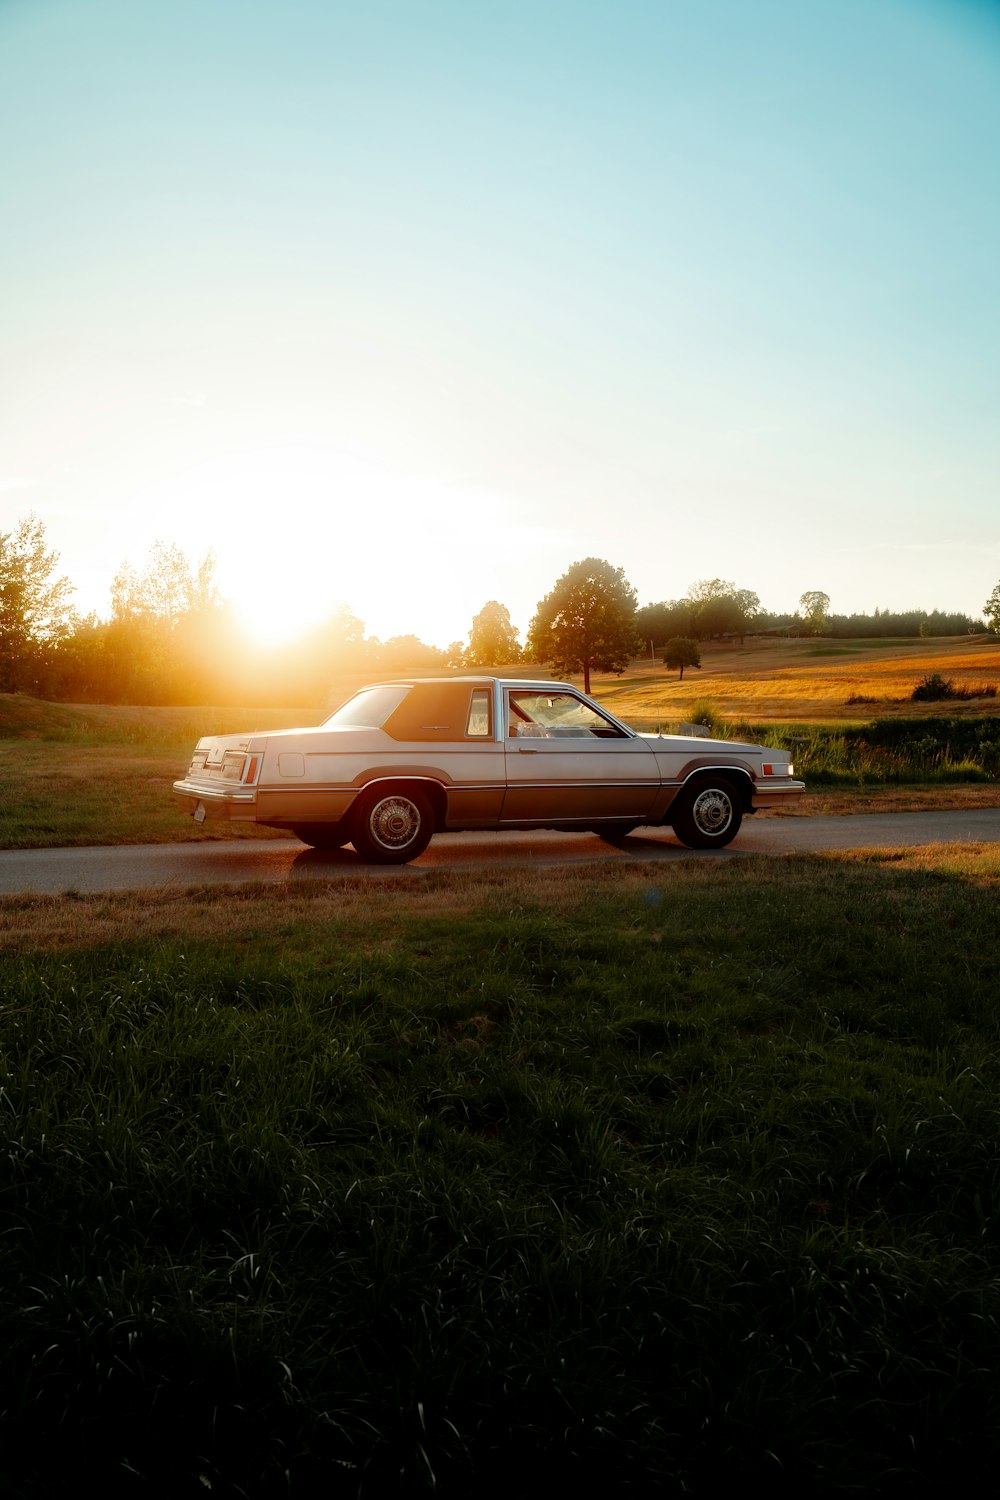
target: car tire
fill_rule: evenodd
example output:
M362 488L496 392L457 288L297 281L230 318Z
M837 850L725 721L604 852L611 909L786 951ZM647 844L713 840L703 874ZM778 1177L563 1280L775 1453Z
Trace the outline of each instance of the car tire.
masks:
M294 826L291 830L295 837L305 844L318 849L332 849L342 847L351 840L350 832L342 822L320 823Z
M615 843L632 833L639 824L629 821L610 823L601 826L595 825L590 831L606 842Z
M366 860L382 864L402 864L416 858L426 849L434 830L434 818L430 803L423 791L405 788L401 790L374 789L361 795L352 818L351 841L359 855Z
M702 777L681 791L669 813L669 819L677 836L688 847L702 849L725 847L734 839L741 825L743 814L742 800L735 786L725 777Z

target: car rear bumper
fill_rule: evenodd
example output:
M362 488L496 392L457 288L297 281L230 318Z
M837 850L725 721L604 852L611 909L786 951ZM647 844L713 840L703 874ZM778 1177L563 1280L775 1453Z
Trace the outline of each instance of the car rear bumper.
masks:
M209 786L199 782L179 781L173 784L173 793L187 813L193 816L196 822L213 821L256 821L256 791L250 788Z

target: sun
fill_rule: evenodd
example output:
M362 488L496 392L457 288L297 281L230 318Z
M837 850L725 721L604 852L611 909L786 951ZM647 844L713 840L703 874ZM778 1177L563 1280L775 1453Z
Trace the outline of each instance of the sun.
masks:
M296 640L345 605L364 622L367 635L416 634L430 644L446 644L466 632L472 615L498 587L484 572L497 553L496 530L481 497L425 475L404 474L373 455L321 441L267 446L226 455L172 477L157 488L154 514L172 518L172 537L194 563L210 549L215 555L220 593L232 606L243 631L260 646L275 646Z

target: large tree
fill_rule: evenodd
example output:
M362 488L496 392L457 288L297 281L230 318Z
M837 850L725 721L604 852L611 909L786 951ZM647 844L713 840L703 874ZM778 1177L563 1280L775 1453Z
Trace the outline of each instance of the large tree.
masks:
M474 616L469 634L469 645L464 654L466 665L479 666L504 664L520 660L521 648L517 638L520 631L512 625L508 608L494 599L485 604L480 612Z
M622 673L641 646L635 623L636 593L622 571L603 559L587 558L572 565L540 603L529 628L527 652L533 660L549 663L560 674L584 672L584 691L589 693L591 669Z
M659 601L642 606L636 613L636 626L642 640L654 647L662 647L669 640L675 637L691 637L697 606L689 599Z
M12 532L0 534L0 692L42 688L51 656L70 633L73 614L68 598L74 590L67 577L55 575L59 555L46 547L44 524L31 514L20 521Z
M709 580L701 580L690 588L688 597L693 611L693 633L700 639L727 634L737 635L741 641L760 614L760 598L751 590L738 588L732 582L716 578Z
M810 590L800 596L799 606L803 619L803 629L808 634L821 635L829 626L830 598L824 591Z
M1000 634L1000 582L998 582L984 605L984 612L986 623L990 631L996 634Z

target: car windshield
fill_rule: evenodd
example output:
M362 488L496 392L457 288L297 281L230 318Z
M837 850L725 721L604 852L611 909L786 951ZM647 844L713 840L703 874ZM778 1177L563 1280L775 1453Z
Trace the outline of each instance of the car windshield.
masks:
M339 708L324 724L323 728L380 728L399 705L409 691L409 685L386 684L366 688L360 691Z

